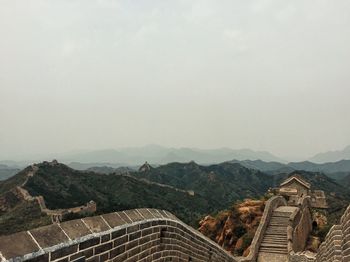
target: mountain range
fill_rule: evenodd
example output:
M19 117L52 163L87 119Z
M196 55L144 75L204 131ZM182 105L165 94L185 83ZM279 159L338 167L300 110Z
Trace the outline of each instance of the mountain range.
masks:
M220 164L203 166L192 162L186 163L172 163L155 167L145 163L137 172L127 169L120 170L116 173L105 174L92 171L78 171L55 161L36 164L36 170L34 175L27 175L34 168L30 166L5 181L0 181L0 234L12 233L50 223L50 219L41 211L38 203L26 200L18 194L18 188L24 188L33 196L43 196L48 209L63 209L83 205L91 200L97 202L97 214L106 213L118 210L146 207L165 209L173 213L186 223L196 225L201 217L229 208L234 202L248 198L261 198L269 188L277 186L288 174L278 174L272 175L246 166L242 163L225 162ZM293 171L303 176L316 189L324 190L330 198L331 210L335 212L342 210L350 200L349 189L320 172Z
M91 151L76 153L57 155L59 160L66 163L73 162L89 163L92 162L103 162L116 163L120 165L137 165L146 161L153 164L165 164L171 162L185 162L194 161L203 164L210 164L223 162L234 159L241 160L249 159L253 160L260 159L266 161L277 161L284 162L283 160L265 151L255 151L248 149L241 149L237 150L226 148L204 150L206 149L184 148L169 148L156 145L148 145L143 147L117 149L111 149L95 151Z
M242 160L244 161L233 160L231 162L240 164L248 168L256 169L269 174L274 175L284 173L289 173L298 170L313 172L321 172L334 179L339 180L349 175L350 175L350 160L342 160L335 162L321 163L323 164L313 163L308 161L300 162L291 162L286 164L278 162L267 162L259 160Z
M46 158L57 159L61 162L67 164L75 169L84 170L91 167L98 166L108 166L114 168L124 166L133 167L137 166L146 161L155 165L159 165L174 162L185 162L194 161L201 164L210 164L219 163L235 159L240 161L247 160L261 160L267 162L277 162L285 164L289 162L284 159L274 155L266 151L256 151L249 149L232 149L228 148L210 149L182 148L172 148L155 145L149 145L142 147L133 147L117 149L91 150L78 151L56 154L51 154L29 158L31 160L15 161L8 161L0 160L0 165L3 164L11 168L22 168L34 162L39 162ZM350 160L350 145L343 150L321 153L305 160L314 163L321 163L336 162L342 160Z
M326 152L317 154L311 158L310 157L309 161L318 163L333 162L339 161L342 160L350 160L350 145L343 149L344 150L330 151Z

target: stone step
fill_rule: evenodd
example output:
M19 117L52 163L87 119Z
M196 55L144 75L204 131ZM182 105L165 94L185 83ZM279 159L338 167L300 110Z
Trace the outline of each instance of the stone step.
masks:
M265 240L276 240L287 241L287 237L281 236L271 235L273 236L266 236L262 239Z
M282 229L286 230L287 228L287 226L279 225L268 225L267 229L271 228L274 229Z
M272 246L261 246L259 250L260 251L270 251L268 252L274 251L285 252L287 253L288 251L287 246L276 246L270 245Z
M273 247L278 245L282 247L282 246L286 248L287 248L287 242L283 243L277 241L275 242L270 241L272 242L267 242L263 241L261 244L261 246L267 247L268 246Z
M271 222L278 223L289 223L289 219L285 220L282 220L272 219L268 222L271 223Z
M279 246L279 247L283 248L287 248L287 243L273 242L262 242L261 245L261 247L277 247L278 244Z
M289 217L271 217L270 220L284 221L288 221L289 219Z
M268 225L267 229L271 228L272 229L281 229L286 230L287 228L287 226L279 225Z
M287 245L287 241L273 240L264 240L263 239L262 244L266 244L281 245Z
M287 238L281 237L264 237L263 239L263 243L265 241L276 241L287 242Z
M266 232L268 234L272 232L283 233L285 233L286 235L287 231L286 230L274 229L267 229Z
M259 253L271 253L282 254L286 254L288 253L287 249L278 249L264 248L260 248Z
M287 227L289 223L289 221L271 221L270 220L269 225L277 225Z
M281 242L287 241L287 238L285 237L275 236L267 237L267 236L263 238L263 241L283 241Z
M286 239L282 238L284 239L280 238L264 238L262 242L270 242L272 241L277 242L275 241L283 243L287 242L287 237Z
M292 213L282 212L274 211L272 215L272 217L287 217L289 218Z
M286 242L287 240L287 238L264 238L263 241L277 241Z
M272 221L283 221L284 222L289 220L289 217L287 218L273 217L269 220Z
M288 251L285 249L276 249L266 248L262 248L261 247L260 252L271 253L284 254L288 254Z
M263 243L262 242L261 247L265 247L278 248L287 248L287 244L277 244L267 243Z
M275 232L271 232L269 233L268 234L268 235L273 236L283 237L287 238L287 234L285 233Z

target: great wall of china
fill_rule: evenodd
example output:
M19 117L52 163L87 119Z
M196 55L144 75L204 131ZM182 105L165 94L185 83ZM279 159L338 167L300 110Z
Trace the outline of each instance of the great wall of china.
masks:
M181 221L167 211L151 209L141 209L118 212L59 223L7 236L0 237L0 261L127 261L210 261L214 262L225 261L231 262L266 261L291 261L296 262L313 261L317 262L334 261L345 262L350 261L350 205L341 219L341 224L333 226L320 248L319 253L315 255L311 255L302 251L304 241L309 229L308 199L304 198L299 207L290 208L282 197L277 196L270 199L267 203L262 220L252 243L251 251L248 257L234 257L225 251L221 247Z
M304 251L308 237L312 229L311 207L328 207L321 192L313 193L309 184L304 181L299 177L291 177L282 183L275 196L271 197L266 203L264 212L258 228L252 241L248 257L235 257L217 244L183 222L167 211L146 208L116 212L102 215L63 222L59 219L54 219L51 225L0 237L0 262L29 261L35 262L94 261L124 261L128 262L137 261L203 261L218 262L222 261L233 262L282 262L286 261L297 262L350 262L350 205L341 218L339 225L334 225L321 245L317 254ZM23 187L17 187L18 193L27 201L38 201L42 210L53 217L62 213L62 210L47 210L43 197L32 197ZM75 211L79 212L82 207L77 207ZM28 178L36 172L29 173Z

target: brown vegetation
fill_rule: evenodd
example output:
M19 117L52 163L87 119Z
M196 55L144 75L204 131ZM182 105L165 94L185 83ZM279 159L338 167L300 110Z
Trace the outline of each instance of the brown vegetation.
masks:
M200 221L199 231L216 242L225 249L235 255L239 255L248 256L250 245L261 219L265 205L265 200L255 200L247 199L242 202L234 204L231 209L220 212L214 217L209 215Z

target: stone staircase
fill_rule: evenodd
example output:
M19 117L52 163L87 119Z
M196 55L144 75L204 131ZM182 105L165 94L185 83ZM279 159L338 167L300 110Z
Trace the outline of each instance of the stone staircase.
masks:
M259 250L258 262L272 262L277 261L281 262L288 261L287 238L287 229L289 218L296 207L291 207L283 206L274 210L265 233L264 237Z

